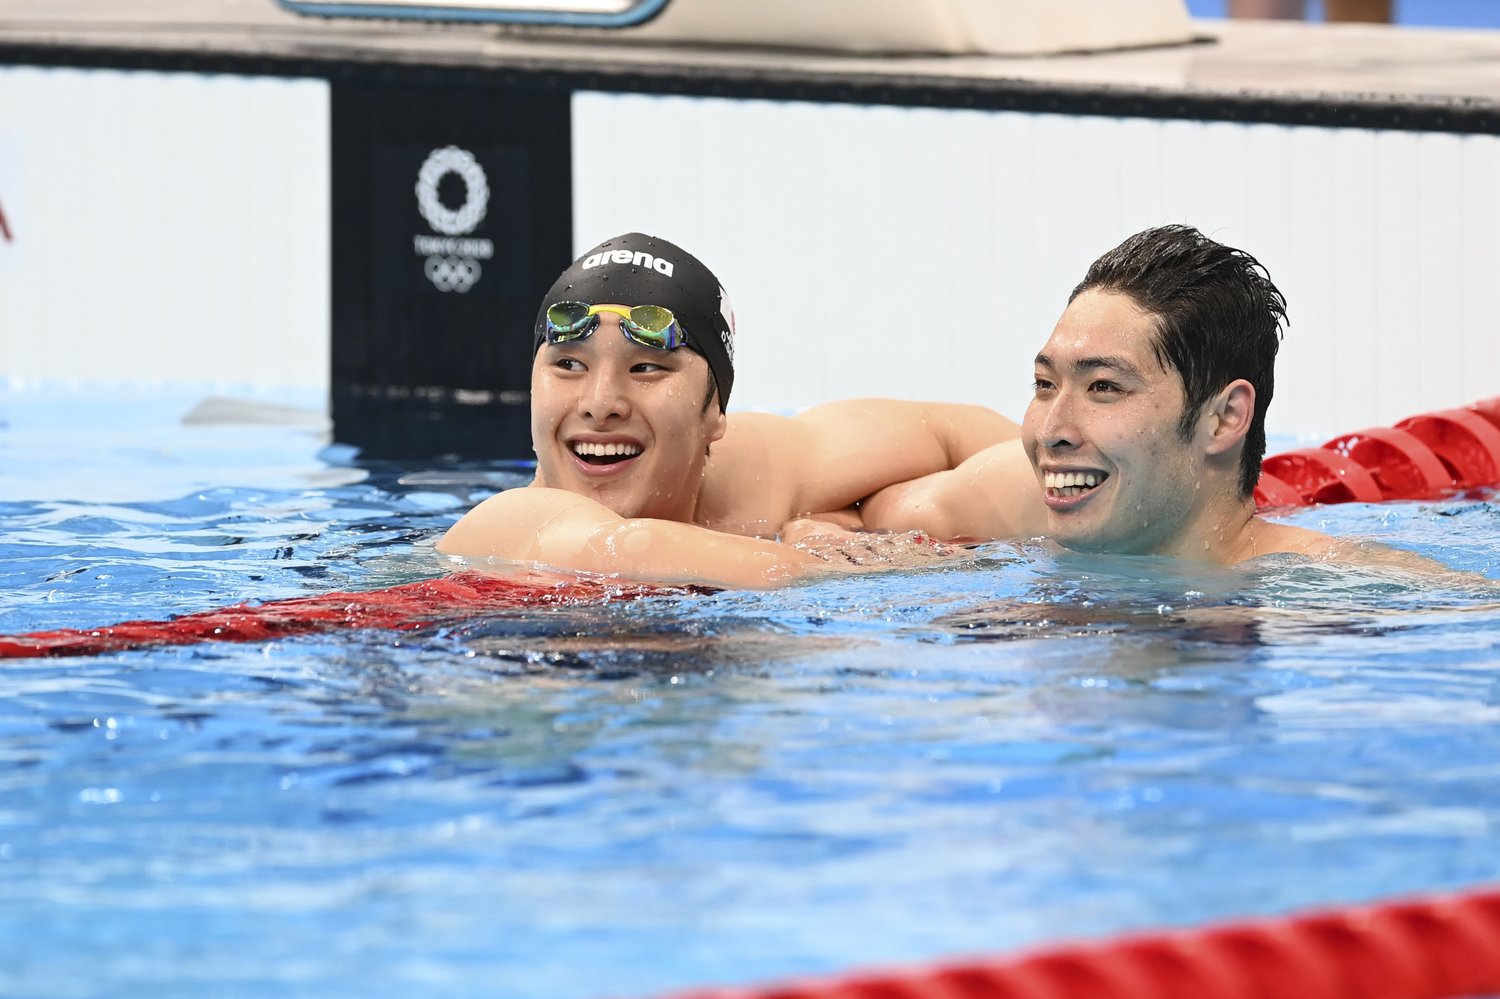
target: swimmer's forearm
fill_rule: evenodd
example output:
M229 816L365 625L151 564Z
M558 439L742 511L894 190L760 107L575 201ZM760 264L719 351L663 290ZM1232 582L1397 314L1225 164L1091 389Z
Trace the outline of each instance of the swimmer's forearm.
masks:
M867 529L891 531L922 531L941 541L964 542L1014 538L1042 533L1046 523L1045 508L1031 466L1019 441L1009 441L982 451L953 470L935 473L881 490L859 506Z
M722 533L690 525L656 520L636 519L600 526L590 533L584 544L568 553L552 553L559 557L548 558L545 552L541 560L555 566L649 582L703 585L729 589L770 589L860 569L853 565L834 565L801 550L777 542Z
M847 507L890 485L948 469L989 448L1016 439L1020 428L1000 414L981 406L861 398L817 407L796 418L771 445L790 456L794 494L789 512L792 516ZM770 437L774 427L764 432Z
M734 589L768 589L839 572L860 571L858 566L830 564L807 552L772 541L723 533L687 523L647 518L623 519L591 499L558 490L534 488L510 490L491 497L460 520L436 545L441 553L465 558L499 560L509 564L543 565L556 570L618 576L635 582L686 583Z
M894 485L880 491L861 504L860 511L864 526L870 530L897 532L921 531L941 540L954 540L956 536L942 498L944 480L952 478L952 472L941 472L919 479Z

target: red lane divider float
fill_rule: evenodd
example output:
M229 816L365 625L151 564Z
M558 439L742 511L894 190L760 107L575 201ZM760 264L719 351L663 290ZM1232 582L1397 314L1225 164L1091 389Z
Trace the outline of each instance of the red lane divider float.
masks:
M1463 999L1500 993L1500 889L1465 894L1317 912L1280 919L1255 920L1037 950L1006 959L976 959L921 968L865 971L838 977L787 982L761 988L704 989L674 994L670 999Z
M1303 448L1267 457L1254 495L1260 509L1318 504L1440 498L1472 489L1500 486L1500 396L1461 408L1444 410L1405 419L1388 428L1371 428L1340 436L1316 448Z
M653 586L622 586L582 577L548 585L470 572L461 573L365 592L336 592L251 605L245 604L190 614L166 620L139 620L88 630L65 629L0 637L0 659L76 655L210 641L254 642L292 635L348 629L411 630L498 609L599 603L642 596L691 592L687 589Z
M0 658L94 654L127 649L211 641L250 642L309 632L364 628L409 630L487 610L537 605L597 602L673 591L655 587L621 588L581 578L550 586L470 572L362 593L342 592L206 611L163 621L131 621L90 630L68 629L0 637ZM1390 428L1374 428L1340 436L1317 448L1303 448L1265 458L1254 497L1259 508L1359 501L1435 498L1477 488L1500 486L1500 396L1468 406L1411 417Z

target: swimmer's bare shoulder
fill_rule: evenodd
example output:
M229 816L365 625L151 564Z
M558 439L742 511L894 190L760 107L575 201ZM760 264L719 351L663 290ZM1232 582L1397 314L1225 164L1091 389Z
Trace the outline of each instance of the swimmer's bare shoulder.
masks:
M1342 561L1349 557L1353 547L1345 541L1313 530L1267 520L1255 515L1248 522L1228 561L1240 563L1275 555L1298 556L1310 561Z
M1299 556L1309 561L1385 569L1426 578L1444 577L1465 583L1479 581L1490 587L1493 582L1478 574L1455 569L1418 553L1391 547L1371 539L1351 538L1338 538L1305 528L1255 518L1255 550L1239 558L1240 562L1277 555Z
M709 459L705 467L695 519L703 527L739 535L768 538L775 536L780 524L788 518L792 502L793 485L784 462L776 461L776 445L787 432L787 418L762 413L737 413L732 415L725 436L711 446Z
M735 534L766 538L776 537L782 523L800 516L844 509L890 482L943 467L941 449L921 434L907 434L905 426L918 423L914 404L882 405L882 400L852 400L820 406L792 417L753 412L732 414L725 436L711 447L694 522L706 527Z
M505 490L490 497L471 510L440 539L436 549L446 554L477 558L494 558L512 561L544 562L573 550L584 543L592 531L622 519L593 499L566 491L532 484L526 487Z

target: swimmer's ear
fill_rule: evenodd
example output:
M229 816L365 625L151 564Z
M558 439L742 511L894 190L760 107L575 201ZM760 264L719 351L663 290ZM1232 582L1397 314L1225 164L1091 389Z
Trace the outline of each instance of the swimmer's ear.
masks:
M1226 386L1216 395L1205 411L1206 428L1209 432L1208 453L1215 454L1227 452L1241 443L1248 433L1254 416L1255 406L1255 389L1247 380L1237 379Z
M717 399L717 393L714 392L706 420L708 435L707 443L711 444L721 439L727 431L727 414L721 411Z

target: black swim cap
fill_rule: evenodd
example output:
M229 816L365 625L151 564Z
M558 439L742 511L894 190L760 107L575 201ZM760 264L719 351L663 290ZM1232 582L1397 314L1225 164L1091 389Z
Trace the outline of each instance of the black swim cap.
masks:
M725 410L733 381L734 326L731 302L714 274L694 256L669 241L640 233L630 233L603 242L580 257L559 277L541 303L534 329L533 355L545 340L547 308L561 301L580 301L588 304L655 305L666 307L675 315L687 337L686 346L704 356L715 379L721 410Z

